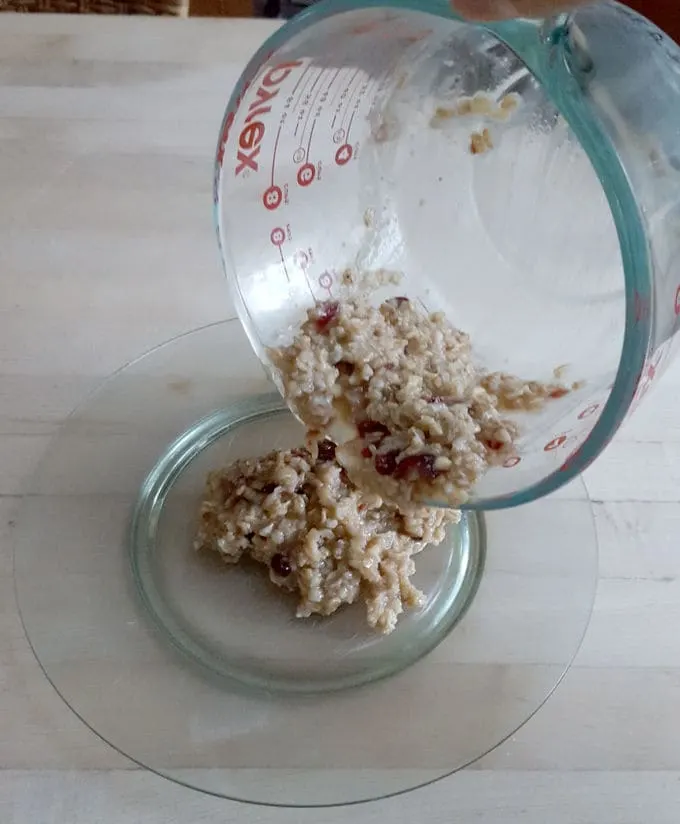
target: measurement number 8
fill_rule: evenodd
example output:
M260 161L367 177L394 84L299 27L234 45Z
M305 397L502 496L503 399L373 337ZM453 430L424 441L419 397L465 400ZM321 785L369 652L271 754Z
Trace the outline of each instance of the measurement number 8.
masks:
M281 205L283 198L283 194L280 186L272 185L264 192L262 200L265 207L266 208L273 211Z
M284 243L286 238L286 234L282 227L277 227L270 232L270 237L271 243L275 246L280 247Z

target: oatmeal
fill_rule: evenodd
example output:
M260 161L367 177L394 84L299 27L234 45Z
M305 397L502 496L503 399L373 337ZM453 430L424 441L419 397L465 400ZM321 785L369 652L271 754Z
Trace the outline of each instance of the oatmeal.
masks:
M435 129L442 128L446 122L455 118L474 117L483 120L505 121L518 107L520 98L514 94L503 95L498 102L486 94L479 93L471 97L463 97L459 99L452 105L436 107L430 121L430 126ZM494 147L490 129L484 126L470 133L469 152L474 155L486 153Z
M473 132L470 137L470 142L469 149L471 154L481 154L486 152L493 148L492 138L488 129L484 128L481 132Z
M298 595L297 616L330 615L344 604L364 602L369 625L384 633L392 632L403 609L420 606L424 595L409 581L414 572L413 556L429 544L439 544L444 538L447 525L459 521L459 513L446 509L411 508L405 514L388 504L377 494L356 489L335 459L335 445L327 439L315 444L316 455L304 448L287 451L275 450L259 458L239 460L226 468L209 474L194 548L217 552L226 562L234 564L246 556L267 566L272 583Z
M389 299L376 308L366 298L357 297L341 301L331 301L313 306L290 345L268 350L273 363L279 371L286 399L315 437L329 435L339 442L338 459L347 470L353 482L363 490L371 490L404 509L416 503L443 502L455 507L468 500L471 490L490 466L499 465L514 455L519 426L507 413L540 409L547 400L561 398L571 390L561 384L522 380L507 374L486 372L474 364L469 337L449 324L442 313L428 313L419 304L404 297Z
M497 102L487 95L479 93L471 97L460 97L453 106L437 106L430 121L430 127L439 128L448 120L459 117L475 116L488 118L499 121L505 121L518 108L520 100L519 96L511 93L504 96Z

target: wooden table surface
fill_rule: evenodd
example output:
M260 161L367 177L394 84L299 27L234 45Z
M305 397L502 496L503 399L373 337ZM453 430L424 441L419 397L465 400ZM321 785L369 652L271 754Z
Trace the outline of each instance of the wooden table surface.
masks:
M343 810L296 812L240 805L203 796L137 769L106 746L74 717L47 683L29 649L18 620L12 585L11 532L24 485L42 451L70 409L102 378L138 354L179 333L234 314L225 296L210 216L212 156L223 107L239 69L275 24L262 21L169 20L1 15L0 26L0 820L4 824L169 824L173 822L317 822L455 822L554 824L677 824L680 800L680 419L677 413L680 367L671 369L635 417L586 476L599 530L601 581L591 626L576 663L553 698L516 736L471 769L431 787L394 800Z

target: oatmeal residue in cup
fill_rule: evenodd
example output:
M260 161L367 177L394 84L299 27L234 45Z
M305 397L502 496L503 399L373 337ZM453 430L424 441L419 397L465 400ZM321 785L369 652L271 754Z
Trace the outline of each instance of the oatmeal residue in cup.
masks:
M519 425L509 417L508 412L538 410L548 401L562 397L571 390L563 384L529 381L499 372L486 372L474 363L469 336L450 325L442 313L428 313L419 304L404 297L393 298L376 307L365 297L353 297L340 301L330 301L312 307L290 345L268 350L271 360L280 373L285 398L315 438L331 437L339 443L338 459L361 490L372 490L404 510L415 503L442 502L455 507L467 501L473 488L490 466L499 465L514 455Z

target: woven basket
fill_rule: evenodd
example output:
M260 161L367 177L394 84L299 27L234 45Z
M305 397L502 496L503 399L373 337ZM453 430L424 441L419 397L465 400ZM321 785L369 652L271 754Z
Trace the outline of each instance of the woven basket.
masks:
M254 16L254 4L253 0L190 0L190 16L197 16L220 17L249 17Z
M187 16L189 12L189 0L37 0L0 0L0 11L84 14L148 15L160 15Z

